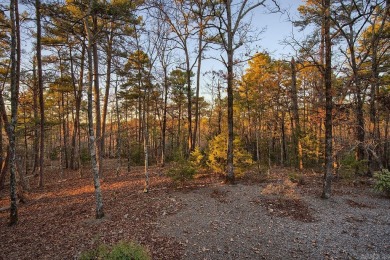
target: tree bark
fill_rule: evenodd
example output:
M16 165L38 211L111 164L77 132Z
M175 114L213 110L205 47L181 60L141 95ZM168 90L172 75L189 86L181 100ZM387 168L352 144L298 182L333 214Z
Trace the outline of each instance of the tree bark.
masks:
M36 46L37 68L38 84L39 96L40 118L40 152L39 175L39 187L43 189L44 183L44 152L45 148L44 144L45 140L45 111L43 91L44 91L43 86L42 63L41 48L42 50L41 43L41 0L36 0L35 4L36 6L36 16L37 32L36 39L37 41Z
M296 158L297 162L296 166L301 172L303 169L303 158L301 140L301 129L299 120L298 99L297 92L296 71L296 67L295 60L293 57L291 60L292 86L291 84L292 106L294 122L294 132L293 134L295 146Z
M97 15L94 13L92 18L93 22L93 36L91 36L92 43L93 59L94 82L93 87L94 85L94 95L95 111L96 133L96 140L97 144L96 157L97 162L100 176L103 177L102 167L103 165L103 156L101 148L103 147L101 146L102 138L101 119L100 100L99 74L99 64L98 49L97 42L98 32Z
M107 53L107 57L106 78L106 82L104 99L103 104L102 126L101 132L102 132L101 144L101 148L102 154L103 156L105 153L105 140L106 126L106 122L108 107L108 99L110 90L111 80L111 73L112 55L113 35L113 30L111 27L111 29L108 36L107 37L107 41L108 43L106 51Z
M84 19L84 25L87 37L87 43L88 71L88 88L87 92L88 108L88 122L89 144L89 148L91 159L93 176L95 192L96 202L96 218L99 219L104 217L103 205L103 201L99 177L99 165L97 159L97 153L96 155L97 145L96 140L94 135L93 116L93 99L92 94L94 74L93 50L93 46L92 37L88 20L91 14L91 9L93 4L93 0L90 0L89 2L87 14Z
M164 104L163 111L162 132L161 143L161 159L160 163L161 167L164 167L165 166L166 148L166 136L167 116L167 111L168 93L169 89L168 78L167 66L165 65L163 65L164 73L164 95L163 99Z
M227 0L226 2L227 22L227 49L226 47L227 57L227 108L228 116L227 120L228 126L228 133L227 156L227 169L226 182L230 184L235 184L235 179L233 161L234 154L233 153L234 149L233 145L234 135L233 100L233 66L234 62L233 57L234 53L233 46L233 39L234 37L232 24L231 1Z
M9 225L16 225L18 222L18 211L17 207L16 184L16 163L15 165L16 153L15 132L17 121L18 95L19 90L18 87L19 70L18 69L17 62L21 62L18 58L17 52L21 53L20 52L20 47L18 50L16 46L20 46L20 38L19 29L16 22L18 14L18 5L17 0L10 0L10 10L11 32L11 58L10 56L11 64L11 85L10 83L11 91L11 121L8 127L9 150L10 152L9 160L10 170L10 199L11 203L10 208L10 220Z
M332 111L333 107L332 96L332 85L331 78L332 74L331 61L331 47L330 24L330 0L324 0L323 4L324 16L324 30L325 52L325 66L324 75L326 107L325 126L325 168L323 190L322 197L326 199L330 198L331 194L331 186L333 171L333 148L332 143L333 139L332 134Z
M34 127L34 137L33 141L34 159L33 165L31 173L33 175L37 174L35 172L38 166L40 161L39 160L39 138L40 140L39 133L39 128L38 103L38 99L37 101L39 91L38 88L38 84L36 68L36 57L34 57L33 64L33 115L35 124Z

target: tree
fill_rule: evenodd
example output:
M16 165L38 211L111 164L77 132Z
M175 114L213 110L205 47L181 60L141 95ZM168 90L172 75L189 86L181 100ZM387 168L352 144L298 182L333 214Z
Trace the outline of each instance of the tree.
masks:
M325 55L324 81L325 85L325 92L326 104L325 108L326 112L325 123L325 166L324 181L322 197L326 199L330 198L331 194L331 185L333 173L333 148L332 144L333 140L332 135L332 111L333 107L332 94L332 76L331 57L332 59L331 44L330 25L331 21L330 12L331 4L330 0L323 0L323 23L324 33Z
M247 37L248 30L246 29L248 25L243 20L251 11L260 6L264 6L266 1L265 0L252 2L248 0L244 0L237 4L232 4L232 0L225 0L214 5L214 14L217 18L217 24L214 25L218 32L218 36L215 41L219 42L226 54L226 57L222 61L227 70L227 107L228 113L227 117L228 125L227 160L227 167L226 182L233 184L235 181L233 162L234 154L233 156L234 126L233 104L234 72L234 66L236 63L234 55L236 50L240 48L248 40Z
M45 110L43 92L44 92L43 85L42 65L42 61L41 48L42 50L41 41L41 1L39 0L35 0L36 15L37 33L36 38L37 42L36 47L37 71L37 79L39 95L40 119L40 150L39 173L39 187L43 188L44 182L43 180L44 176L44 155L45 157L44 151L45 145L44 147L45 137Z
M7 131L9 142L9 148L10 154L9 158L10 172L10 199L11 203L10 210L10 225L16 225L18 222L18 213L16 197L16 150L16 146L15 133L17 122L18 97L19 91L18 83L20 70L20 66L16 65L20 62L20 56L16 53L20 53L20 35L18 23L18 0L10 0L10 11L11 33L11 50L10 55L11 69L10 73L11 103L11 121L8 127L8 131Z
M99 163L98 165L96 150L97 152L97 144L94 133L93 120L93 104L92 91L94 70L93 63L93 42L90 22L89 20L92 14L91 11L94 1L95 0L90 0L88 3L86 15L83 20L85 30L87 37L87 45L88 69L88 87L87 91L88 109L88 122L89 144L89 150L91 158L93 177L95 190L96 202L96 218L99 219L104 217L103 205L103 201L99 177Z

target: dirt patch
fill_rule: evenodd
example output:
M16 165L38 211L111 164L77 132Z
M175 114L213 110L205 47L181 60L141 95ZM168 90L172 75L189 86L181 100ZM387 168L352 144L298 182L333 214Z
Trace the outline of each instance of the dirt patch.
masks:
M227 201L227 193L230 191L223 191L219 189L216 189L216 188L212 190L210 194L210 197L213 198L222 203L226 203Z
M313 216L311 211L306 203L300 199L278 198L265 198L261 200L261 204L266 207L268 214L274 215L280 217L288 217L298 221L307 222L314 222L315 220L314 216Z
M357 202L351 199L347 199L346 201L349 206L356 208L366 208L373 209L374 207L375 206L364 204L366 203L358 202Z

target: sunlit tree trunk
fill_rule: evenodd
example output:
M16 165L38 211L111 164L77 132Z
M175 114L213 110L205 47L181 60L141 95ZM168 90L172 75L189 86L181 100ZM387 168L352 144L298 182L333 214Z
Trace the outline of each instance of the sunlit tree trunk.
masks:
M101 148L102 148L102 134L101 121L100 98L99 75L99 61L97 41L98 31L98 25L97 16L94 12L92 16L93 26L93 36L91 36L92 45L93 59L94 82L93 87L95 110L96 135L96 143L97 141L96 148L97 148L96 153L96 158L98 166L100 176L103 177L103 173L102 169L103 165L103 156Z
M296 159L297 163L296 166L301 172L303 169L303 158L301 140L301 129L299 119L298 102L297 91L296 70L296 66L294 58L292 58L291 61L292 85L291 83L292 106L294 123L294 132L293 134L295 146Z
M73 60L72 49L70 49L70 53L71 69L73 85L73 91L75 99L75 115L73 125L73 130L71 142L71 154L70 163L72 169L79 169L81 165L79 164L80 157L80 153L79 149L80 143L79 141L77 146L77 138L80 132L80 112L82 96L82 90L84 74L85 47L83 44L81 52L80 69L80 73L79 77L78 84L76 84L76 80L74 77L74 71ZM78 164L76 167L76 163Z
M103 106L102 123L102 132L101 145L101 149L103 156L105 153L105 138L106 126L106 122L108 107L108 100L111 82L111 70L112 58L113 36L113 30L115 30L111 28L108 35L107 36L107 44L106 53L107 57L106 78L106 82L104 98Z
M84 25L87 37L87 46L88 68L88 88L87 92L88 108L88 122L89 144L89 149L91 158L93 177L95 190L96 202L96 218L99 219L104 217L103 205L103 201L99 177L99 165L97 159L97 153L96 155L97 145L96 140L94 135L93 118L93 101L92 94L94 74L93 59L93 45L91 32L90 27L88 20L91 14L91 9L93 4L93 0L90 0L89 2L87 14L84 19ZM95 74L97 73L95 70Z
M118 88L118 84L116 81L115 90L115 105L117 125L117 133L116 150L117 162L116 175L118 176L120 172L121 164L121 148L122 144L121 135L121 126L119 109L119 105Z

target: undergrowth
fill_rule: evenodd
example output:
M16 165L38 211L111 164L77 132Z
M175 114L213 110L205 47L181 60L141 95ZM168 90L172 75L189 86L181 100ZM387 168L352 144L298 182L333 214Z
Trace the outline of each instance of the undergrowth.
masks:
M121 242L111 247L103 244L91 250L83 252L80 256L79 260L92 260L96 259L101 260L150 260L151 257L148 251L142 246L136 243L132 242Z

